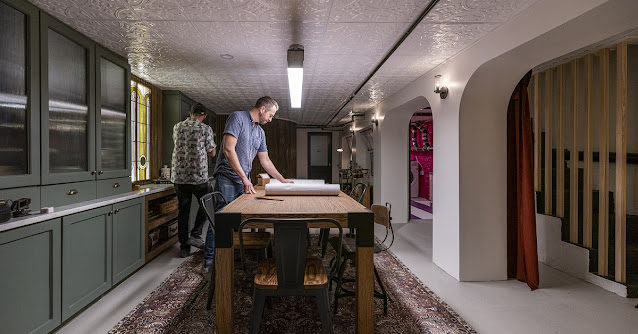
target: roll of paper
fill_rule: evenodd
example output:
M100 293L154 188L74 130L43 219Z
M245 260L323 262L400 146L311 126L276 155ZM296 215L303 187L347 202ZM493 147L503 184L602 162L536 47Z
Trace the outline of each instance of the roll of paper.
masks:
M265 195L310 195L315 196L319 195L324 196L334 196L339 195L340 190L340 186L336 184L300 183L270 183L265 186Z
M325 181L322 179L288 179L294 182L296 184L325 184ZM270 183L281 183L281 182L275 179L272 179L271 178Z

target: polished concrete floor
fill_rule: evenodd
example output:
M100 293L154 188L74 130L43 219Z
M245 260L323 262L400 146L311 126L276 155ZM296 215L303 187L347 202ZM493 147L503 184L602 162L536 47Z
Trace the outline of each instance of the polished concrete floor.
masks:
M448 304L476 330L480 333L534 333L638 333L638 309L634 307L638 300L624 298L540 263L540 289L531 292L526 284L514 280L487 282L459 282L432 263L432 220L424 219L394 224L397 238L391 250L402 261L435 293ZM105 333L140 302L184 260L177 257L180 248L174 246L130 277L61 328L57 333Z

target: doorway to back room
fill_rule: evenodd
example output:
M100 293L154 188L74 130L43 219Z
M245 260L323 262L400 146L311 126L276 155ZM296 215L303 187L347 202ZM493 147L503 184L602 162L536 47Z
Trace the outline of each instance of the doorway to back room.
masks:
M433 205L433 177L432 173L433 169L433 121L431 109L428 107L413 114L410 120L409 129L409 183L408 188L410 204L409 220L432 219Z

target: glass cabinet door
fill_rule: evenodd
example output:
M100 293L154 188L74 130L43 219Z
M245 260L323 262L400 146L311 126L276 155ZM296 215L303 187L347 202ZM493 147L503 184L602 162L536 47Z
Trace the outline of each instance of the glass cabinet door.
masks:
M32 185L37 185L39 181L39 138L38 134L39 122L39 99L38 71L31 70L37 68L38 44L38 9L24 2L8 0L0 0L0 68L0 188L7 188Z
M42 183L47 184L91 180L95 179L94 104L93 56L94 46L90 40L53 19L42 14L41 37L42 60L41 64L42 86Z
M96 68L96 109L97 113L96 124L97 135L96 142L97 159L96 160L98 179L130 176L129 164L130 158L130 105L129 101L130 79L130 68L126 60L98 46L96 52L97 61Z

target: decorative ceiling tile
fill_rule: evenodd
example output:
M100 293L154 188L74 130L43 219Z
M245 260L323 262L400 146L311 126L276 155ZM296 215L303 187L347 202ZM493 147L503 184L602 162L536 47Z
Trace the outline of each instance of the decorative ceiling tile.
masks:
M192 24L198 34L202 37L204 41L211 49L216 51L218 55L227 54L233 56L242 56L246 57L248 48L243 36L240 32L241 31L241 27L238 22L192 22Z
M379 12L375 20L377 22L399 22L410 23L414 22L423 11L425 7L430 1L428 0L408 0L406 1L402 0L400 1L387 1L383 7Z
M51 15L59 19L64 22L71 19L83 18L86 14L77 6L73 2L61 0L30 0L28 1L37 6L45 11Z
M127 58L133 73L163 89L178 89L220 114L249 109L260 96L270 95L280 103L279 117L303 124L325 125L331 118L333 126L346 118L349 110L365 111L387 98L454 55L462 51L538 0L441 0L394 53L346 106L341 107L374 70L431 0L28 0L110 50ZM291 44L302 44L304 48L304 79L301 110L289 108L286 52Z
M329 20L332 22L375 22L375 18L377 17L379 10L381 10L386 0L335 0L331 11Z
M459 52L468 47L494 30L500 24L494 23L440 24L425 23L421 23L396 51L393 55L402 56L414 56L423 55L425 51L434 54L445 54L450 56Z
M364 34L359 44L354 53L358 54L377 55L383 54L384 55L388 53L407 29L410 24L402 23L378 23L376 24L371 24Z
M232 21L236 19L230 6L226 0L174 0L181 8L183 15L190 21Z
M435 67L436 65L431 62L429 57L423 56L397 56L395 55L387 60L375 75L384 76L392 75L395 76L412 76L419 75L423 73L426 73Z
M79 7L86 16L87 19L104 19L135 20L140 18L134 14L134 10L130 6L126 0L74 0L73 2Z
M289 1L255 0L242 0L230 2L238 21L294 21L298 22L307 21L326 21L330 12L331 4L331 0L311 0Z
M442 0L436 6L428 15L424 21L435 22L503 22L516 15L533 4L540 0Z
M354 53L357 49L364 33L370 28L370 23L328 23L322 43L320 51L320 54L324 55L337 54L341 55Z
M291 44L299 44L303 45L305 53L314 54L318 54L322 47L321 42L325 29L325 24L320 22L241 22L241 26L248 49L251 53L258 54L285 54Z
M128 0L136 15L143 20L185 20L187 19L183 12L181 7L173 0Z

